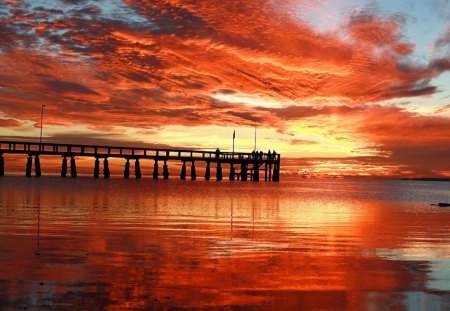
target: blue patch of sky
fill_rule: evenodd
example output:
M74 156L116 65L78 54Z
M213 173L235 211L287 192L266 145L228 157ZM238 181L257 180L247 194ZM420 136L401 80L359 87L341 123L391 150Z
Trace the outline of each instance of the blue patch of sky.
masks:
M7 6L0 6L0 18L8 18L12 17L12 14L9 7Z
M450 0L431 0L427 1L419 0L381 0L377 1L371 0L345 0L341 1L325 0L318 5L301 2L294 9L292 13L300 22L305 22L319 32L328 33L333 33L346 39L345 26L350 20L351 14L366 13L385 18L393 17L402 22L402 42L415 44L415 51L409 56L404 60L426 67L434 58L448 58L450 47L444 47L437 50L435 46L437 39L444 36L450 25ZM383 105L401 105L405 103L412 103L428 108L444 106L450 104L450 73L444 72L430 82L430 85L437 87L437 92L431 95L416 97L401 98L379 102Z
M450 88L449 90L450 82L450 72L445 72L438 76L437 78L433 79L432 84L433 85L437 87L438 93L434 94L432 97L432 99L434 103L439 102L445 104L450 104Z
M33 19L34 23L50 23L59 20L65 20L75 17L90 20L112 21L130 29L138 29L148 31L153 31L159 28L157 25L151 22L145 17L139 14L136 10L119 0L89 1L82 1L79 3L68 3L58 0L23 0L24 6L22 7ZM27 48L49 52L58 52L62 51L61 45L47 42L44 37L35 37L32 46L28 45ZM10 24L14 27L17 34L33 37L36 31L28 22L21 21L17 21ZM52 29L51 27L46 30L47 35L63 37L70 29ZM9 6L1 6L0 15L4 18L11 14ZM92 14L87 11L81 11L88 8L96 8ZM81 51L84 47L77 45L74 47Z
M99 12L95 18L116 21L124 24L132 28L147 28L150 30L158 29L157 25L151 22L145 17L139 14L136 10L119 0L91 1L84 1L78 4L65 3L57 0L23 0L28 6L27 10L31 13L38 8L43 8L47 10L60 10L69 18L76 14L80 14L76 11L86 8L94 7L99 8ZM56 20L62 17L58 14L50 14L47 19L49 21ZM85 14L84 18L89 19L91 18L89 14Z
M445 9L449 10L450 3L440 0L425 1L419 0L411 1L379 1L383 9L386 13L395 12L402 12L408 16L404 30L405 37L406 41L414 43L416 49L412 56L415 61L422 63L428 62L432 58L436 57L439 52L434 50L434 45L437 39L444 34L448 25L448 18L445 13Z
M320 32L331 32L345 36L345 30L341 27L349 22L349 17L353 14L361 12L371 13L377 16L384 17L393 17L404 22L403 34L404 36L404 42L415 44L415 52L409 57L415 62L423 64L428 63L431 58L436 57L439 52L434 50L434 45L437 39L444 34L449 24L450 10L450 2L445 0L431 0L427 1L419 0L381 0L377 1L369 0L346 0L342 1L328 0L319 3L320 6L300 4L294 8L293 13L299 20L304 21Z
M422 109L431 113L436 109L441 108L445 106L450 104L450 90L448 87L450 84L450 72L445 72L440 75L431 81L430 85L436 87L436 92L432 94L428 95L412 97L407 97L397 98L379 102L377 104L391 106L389 105L403 106L406 104L415 107L419 107L418 112Z

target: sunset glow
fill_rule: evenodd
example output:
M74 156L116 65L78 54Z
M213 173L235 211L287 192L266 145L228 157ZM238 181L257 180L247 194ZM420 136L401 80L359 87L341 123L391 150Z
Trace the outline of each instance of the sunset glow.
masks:
M48 142L116 144L181 147L231 150L232 133L236 130L236 149L245 152L253 151L255 126L257 130L257 150L274 149L283 156L282 169L284 173L411 177L450 177L450 2L442 0L380 1L238 0L181 1L123 0L94 1L86 0L2 0L0 4L0 127L2 139L37 141L39 137L41 104L45 104L43 139Z

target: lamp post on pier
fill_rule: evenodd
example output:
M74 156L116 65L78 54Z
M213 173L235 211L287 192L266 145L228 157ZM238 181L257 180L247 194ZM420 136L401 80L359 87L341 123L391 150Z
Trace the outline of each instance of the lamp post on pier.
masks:
M234 159L235 142L235 129L233 132L233 140L232 151L232 155Z
M40 127L40 136L39 149L41 152L42 148L42 139L43 123L43 114L45 105L43 105L41 106L41 110Z
M235 179L234 161L234 157L235 143L235 129L233 132L233 139L232 150L232 154L230 168L229 180L232 181L236 180Z
M255 119L254 124L254 150L256 153L256 143L257 131L256 133L257 129L257 124Z

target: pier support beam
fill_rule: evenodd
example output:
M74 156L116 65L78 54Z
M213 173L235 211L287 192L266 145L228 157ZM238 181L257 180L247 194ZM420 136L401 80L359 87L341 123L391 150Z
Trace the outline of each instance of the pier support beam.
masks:
M169 172L167 162L167 160L164 160L163 169L163 177L166 181L169 177Z
M186 164L184 160L182 166L181 170L180 177L181 180L185 180L186 178Z
M159 174L158 169L158 162L156 159L154 163L153 175L153 179L158 179Z
M265 162L264 171L264 178L266 182L268 179L268 167L267 162Z
M255 161L254 163L253 176L253 181L259 181L259 163Z
M272 179L274 182L278 182L279 180L279 170L278 166L275 166L273 173Z
M4 176L4 160L3 155L4 154L0 153L0 176Z
M233 163L231 163L230 168L229 179L230 181L234 181L235 179L235 171Z
M110 177L109 157L126 160L123 174L124 178L132 178L133 170L137 179L143 178L139 162L141 158L146 161L152 159L154 162L153 171L149 173L155 179L162 178L169 179L168 161L177 160L182 163L180 178L184 180L188 178L186 165L189 161L190 169L189 175L191 180L203 177L198 174L195 162L200 163L201 173L205 180L215 179L219 181L228 177L230 181L241 180L254 180L279 181L281 172L280 155L273 151L265 153L261 151L249 153L245 152L234 153L207 150L189 149L163 149L132 147L56 144L46 143L45 153L43 148L37 149L44 145L33 142L3 141L0 147L0 176L4 176L6 163L9 158L4 154L22 154L26 159L26 170L25 175L29 177L42 175L41 155L45 159L50 155L54 155L56 160L61 157L61 164L60 173L61 177L77 177L76 156L88 157L96 162L92 172L95 178L100 178L101 159L103 163L103 173L105 178ZM159 161L163 167L159 173ZM203 167L207 168L203 174ZM197 161L204 161L203 164Z
M205 172L205 180L210 180L210 163L211 162L207 161L207 164Z
M124 171L124 178L127 179L129 178L130 174L130 165L128 157L126 160Z
M191 180L196 180L197 175L196 172L195 161L192 161L191 170Z
M71 177L73 178L77 177L77 173L76 164L75 156L71 156L70 163Z
M247 164L244 162L242 162L241 165L241 181L247 181Z
M221 181L223 178L222 169L221 162L217 162L216 173L216 179L217 181Z
M280 157L278 154L278 159L276 161L274 165L274 168L272 180L276 182L279 182L280 178L279 174L280 172Z
M33 155L29 154L27 159L26 170L26 177L31 177L32 167L32 156Z
M104 178L107 179L110 177L110 173L108 159L106 156L104 159L104 164L103 162L104 167L103 168Z
M41 169L39 155L35 155L35 175L36 177L40 177L41 175Z
M99 178L100 170L100 165L99 158L96 157L95 159L94 168L94 178Z
M136 179L140 179L142 176L140 166L139 159L136 159L135 162L135 175Z
M268 171L269 175L268 180L271 181L272 181L272 162L269 162L269 173Z
M66 177L67 175L67 160L66 156L63 156L61 170L61 177Z

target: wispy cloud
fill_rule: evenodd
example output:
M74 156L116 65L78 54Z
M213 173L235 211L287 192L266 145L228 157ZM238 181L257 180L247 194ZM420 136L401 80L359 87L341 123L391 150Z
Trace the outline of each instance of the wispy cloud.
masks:
M248 127L257 122L259 126L297 137L280 141L287 152L296 153L296 146L311 140L297 131L299 122L307 119L310 127L319 130L326 124L330 137L344 146L348 140L363 139L357 144L390 154L390 159L399 165L406 165L419 172L427 158L448 171L448 166L439 155L446 150L445 143L450 122L449 118L417 115L398 108L381 106L379 102L394 99L432 96L443 91L432 80L449 70L447 30L434 44L435 57L417 62L414 54L416 45L413 39L404 35L408 24L407 11L402 14L383 15L369 8L350 11L340 21L339 34L321 30L309 23L314 19L301 18L291 10L299 9L292 1L180 1L176 0L162 1L128 0L124 1L18 1L5 1L0 12L0 85L1 112L10 120L38 121L36 113L43 102L47 104L47 125L85 125L93 129L108 129L114 134L114 127L153 129L179 125L192 128L200 126ZM344 128L346 133L345 139L334 133L341 133ZM0 126L9 127L5 120Z

